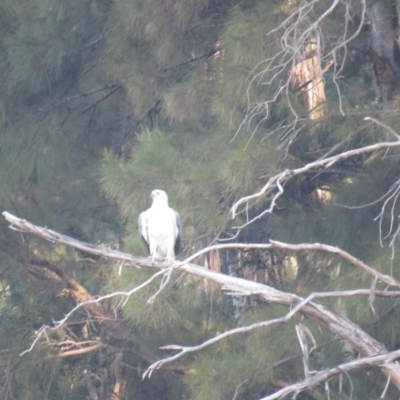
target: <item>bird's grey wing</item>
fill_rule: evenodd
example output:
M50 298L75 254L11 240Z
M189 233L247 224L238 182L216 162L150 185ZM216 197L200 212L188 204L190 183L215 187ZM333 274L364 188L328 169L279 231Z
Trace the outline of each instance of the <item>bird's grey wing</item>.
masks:
M148 252L150 253L149 239L148 232L148 223L147 212L142 212L139 216L138 222L139 228L139 232L141 236L143 242Z
M174 249L175 255L178 255L180 250L181 245L182 231L182 222L179 213L174 211L174 213L175 219L174 219L176 230L176 236L175 240Z

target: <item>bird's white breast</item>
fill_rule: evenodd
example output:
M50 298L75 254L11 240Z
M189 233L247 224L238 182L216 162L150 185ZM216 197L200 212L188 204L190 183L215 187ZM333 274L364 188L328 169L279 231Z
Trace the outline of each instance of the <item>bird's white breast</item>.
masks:
M175 221L175 214L173 210L168 207L153 207L148 210L147 216L148 232L150 251L155 258L163 258L167 257L174 258L174 246L177 233Z
M175 239L175 224L173 219L174 215L171 209L169 208L165 210L156 210L150 209L147 216L148 218L148 230L149 236L157 240L167 239L171 238Z

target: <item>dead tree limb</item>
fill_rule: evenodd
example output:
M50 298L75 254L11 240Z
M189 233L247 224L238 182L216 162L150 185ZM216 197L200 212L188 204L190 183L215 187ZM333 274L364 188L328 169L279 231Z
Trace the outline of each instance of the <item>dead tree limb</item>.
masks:
M322 370L302 381L285 387L270 395L259 400L277 400L282 398L287 395L304 391L320 383L328 380L337 375L370 366L376 366L381 367L388 363L393 362L399 358L400 358L400 350L395 351L373 356L356 359L346 363L341 364L332 368Z
M334 246L323 244L318 243L310 244L289 244L271 240L270 242L273 247L281 249L292 250L296 251L303 250L319 250L336 254L361 270L366 273L390 286L400 288L400 282L388 275L383 274L377 271L364 263L360 260L350 254L339 248Z
M283 194L286 183L295 176L300 175L315 170L327 169L340 161L351 157L376 151L385 148L400 147L400 140L389 142L381 142L360 148L350 150L328 157L311 162L301 167L294 169L288 169L279 173L269 178L266 184L256 193L243 197L234 203L231 208L231 212L233 219L240 213L248 212L248 208L254 205L263 198L269 200L269 207L242 225L235 228L240 229L259 219L264 215L272 213L275 208L277 200ZM383 127L391 133L393 130L380 122L379 126ZM366 119L374 123L376 121L368 116Z
M340 257L362 271L370 275L374 278L392 287L400 288L400 282L388 275L379 272L364 263L349 253L337 247L325 244L317 243L310 244L306 243L298 244L290 244L272 240L270 240L270 243L252 244L234 243L213 245L203 249L191 256L187 258L184 262L192 261L204 254L212 251L224 249L271 249L275 248L294 251L307 251L311 250L316 251L322 251L338 255Z
M2 214L11 225L12 229L16 229L21 231L35 234L51 242L57 242L96 255L117 260L127 264L148 267L154 267L154 263L143 257L138 257L102 246L95 245L77 240L46 228L40 227L6 212ZM296 251L305 250L319 250L336 254L358 268L390 286L400 288L400 282L389 276L378 272L347 252L337 247L319 243L309 244L299 244L295 245L271 240L269 244L248 244L238 243L222 244L208 247L187 258L184 263L186 263L194 259L207 252L220 249L239 248L246 249L251 248L268 249L277 248ZM157 264L158 268L164 264ZM178 268L183 269L183 265Z
M175 269L215 282L221 286L223 290L243 296L255 296L267 302L276 303L297 309L303 316L345 340L364 357L374 357L387 353L386 347L366 333L358 326L348 319L334 312L324 305L311 299L305 299L291 293L282 292L267 285L245 280L215 272L194 264L184 263L176 263ZM4 217L18 230L33 233L53 242L59 242L90 253L127 262L134 265L161 269L171 266L164 263L154 263L145 258L137 257L101 246L97 246L85 243L45 228L42 228L14 216L7 212L3 212ZM400 365L392 360L382 365L382 370L400 390Z

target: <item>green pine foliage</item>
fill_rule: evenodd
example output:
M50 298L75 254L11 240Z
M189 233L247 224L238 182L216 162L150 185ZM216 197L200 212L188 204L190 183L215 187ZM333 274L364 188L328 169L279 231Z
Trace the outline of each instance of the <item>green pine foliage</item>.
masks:
M0 208L84 241L117 247L138 256L147 254L137 231L138 214L150 206L149 193L156 188L167 190L170 205L181 213L184 229L182 260L216 239L232 238L240 227L271 205L265 197L232 221L229 207L241 197L258 191L274 173L303 166L324 156L390 139L385 131L363 120L369 113L399 132L400 125L396 114L378 114L379 99L373 86L374 72L362 49L368 44L368 32L362 31L347 49L330 50L355 33L360 19L360 2L344 1L322 19L318 29L301 36L333 2L322 0L307 8L304 2L187 0L145 0L84 1L38 0L0 3L0 166ZM32 332L63 317L75 304L66 276L83 286L91 296L117 291L128 291L148 280L154 271L121 266L25 235L19 236L0 223L1 266L0 271L0 361L6 371L0 397L6 399L89 399L89 381L100 394L105 369L112 388L117 353L123 353L122 374L126 399L259 399L282 385L303 379L304 371L294 324L301 322L309 328L319 347L310 354L310 369L320 369L344 362L344 344L316 325L297 316L287 323L229 337L199 352L188 354L168 370L162 369L143 382L139 377L148 363L169 353L158 348L170 344L194 346L230 329L286 315L287 308L262 303L254 295L239 306L216 285L175 271L165 289L149 302L161 283L161 277L128 298L118 296L103 305L117 327L107 330L78 312L66 325L22 358L18 355L32 344ZM328 168L322 168L289 180L273 212L244 227L235 240L244 243L268 243L270 238L292 243L325 243L342 248L384 273L399 278L397 256L386 249L398 226L396 197L384 204L381 200L399 176L398 152L381 150L348 158ZM277 251L220 251L222 272L262 282L307 297L311 292L371 288L371 279L338 257L322 252L287 252ZM353 298L320 300L350 319L390 349L398 348L398 300ZM324 71L327 113L318 120L310 120L303 90L288 82L292 66L304 59L302 46L318 37ZM355 398L378 398L385 384L385 377L373 369L350 374ZM106 347L96 351L59 358L60 343L71 340L102 342ZM325 398L323 386L310 390L312 398ZM331 399L338 398L337 380L332 381ZM336 67L328 67L334 56Z

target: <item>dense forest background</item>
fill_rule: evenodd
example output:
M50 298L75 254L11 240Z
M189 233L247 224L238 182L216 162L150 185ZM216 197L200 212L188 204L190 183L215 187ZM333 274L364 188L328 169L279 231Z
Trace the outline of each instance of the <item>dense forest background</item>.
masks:
M399 141L400 50L398 43L398 5L396 1L268 0L1 0L0 9L0 209L86 242L104 245L139 256L147 256L137 231L137 215L150 205L149 193L156 188L168 191L170 205L181 213L184 231L182 259L213 243L268 243L272 239L294 244L319 242L341 248L383 273L400 280L398 257L400 175L400 151L395 147L378 147L319 166L317 161L377 143ZM161 280L156 280L122 303L117 296L91 307L78 309L59 329L51 331L30 350L36 330L63 318L77 303L98 295L131 289L148 279L151 272L111 261L9 229L5 219L0 223L0 331L1 399L58 399L191 399L196 400L259 399L304 378L304 356L295 330L300 325L314 348L308 361L310 370L327 368L360 356L354 348L332 332L298 316L282 325L257 329L231 337L166 365L142 381L146 366L172 352L159 349L167 344L196 345L222 332L284 315L286 307L261 301L257 296L227 296L215 283L177 272L151 305L146 301L157 291ZM312 293L367 288L388 289L387 285L371 278L337 255L320 251L244 248L215 250L192 261L217 272L269 285L279 290L305 297ZM390 351L400 347L399 299L350 296L321 299L330 309L354 322ZM298 395L297 399L379 399L388 380L379 368L367 367L331 380L328 388L322 383ZM266 192L241 203L232 219L231 206L257 192L275 175L316 163L275 186L282 191ZM386 399L398 398L398 389L391 383L385 390Z

